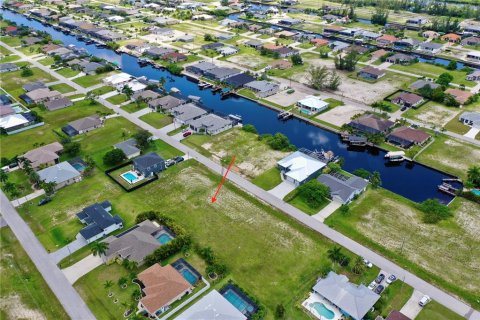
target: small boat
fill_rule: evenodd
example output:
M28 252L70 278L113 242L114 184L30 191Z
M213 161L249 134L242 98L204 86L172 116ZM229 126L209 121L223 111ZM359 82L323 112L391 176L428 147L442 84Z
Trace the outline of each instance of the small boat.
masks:
M385 158L386 159L391 162L400 162L404 160L405 160L405 152L403 151L390 151L384 156Z
M228 117L233 120L235 120L239 122L243 121L242 120L242 119L241 115L233 114L229 114Z
M222 87L218 86L217 86L213 88L212 91L213 93L214 91L214 93L222 90Z
M192 95L188 95L188 99L190 100L198 103L201 102L201 97Z
M178 88L174 87L173 87L169 90L173 93L179 93L180 91Z
M279 120L285 121L292 117L293 115L292 113L288 112L283 112L279 113L277 117L278 117Z
M138 64L142 66L145 65L149 64L151 61L149 59L145 58L139 58L137 61Z
M438 188L440 191L453 196L456 196L456 192L459 190L455 188L454 187L447 183L443 183L440 185L438 185Z

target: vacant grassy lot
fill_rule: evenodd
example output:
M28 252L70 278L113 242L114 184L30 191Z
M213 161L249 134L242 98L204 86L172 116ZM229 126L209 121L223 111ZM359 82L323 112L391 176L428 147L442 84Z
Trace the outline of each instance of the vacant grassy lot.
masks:
M171 116L157 112L151 112L149 113L144 115L140 117L141 120L147 123L157 129L164 127L172 123L173 121Z
M419 121L425 124L438 129L442 127L452 119L459 112L459 108L451 108L433 101L429 101L417 109L410 108L405 112L401 115L404 117Z
M101 113L110 113L109 109L106 108L99 104L92 105L87 101L83 101L75 102L73 106L55 111L43 111L37 108L33 109L43 118L45 125L13 135L0 138L0 148L2 151L2 156L10 158L16 155L20 155L42 143L46 144L60 140L53 130L59 131L61 127L74 120L100 112ZM117 131L121 132L121 130L117 128Z
M90 75L86 75L81 77L75 78L73 81L85 88L96 85L102 82L102 78L103 79L117 72L113 71L112 72L99 74Z
M454 212L454 217L434 225L424 224L421 220L422 215L414 203L408 200L383 189L366 191L351 207L348 214L344 215L338 210L326 220L327 224L355 240L367 245L408 269L412 270L425 279L461 296L473 304L480 291L480 283L471 281L480 268L480 260L478 256L472 255L472 250L480 245L480 205L461 198L456 198L450 206Z
M55 61L55 59L53 57L49 56L49 57L44 58L40 60L37 61L43 65L47 65L45 66L52 65Z
M425 149L416 159L417 161L428 164L434 167L458 176L464 180L466 177L466 173L469 167L480 162L480 147L474 145L441 135L435 138L435 142Z
M13 96L18 99L19 96L24 93L22 86L27 83L37 81L41 81L46 83L51 82L58 80L58 79L36 67L31 68L33 74L32 76L24 77L21 76L22 70L15 71L11 72L3 73L0 79L0 86L9 93Z
M468 131L472 128L464 124L458 120L458 117L455 117L447 123L444 127L446 130L457 133L462 135L468 132Z
M121 107L121 108L129 113L131 113L139 111L147 107L147 104L144 102L136 103L138 102L134 102L130 103Z
M234 170L248 177L252 178L258 176L263 172L274 167L277 161L289 153L272 150L265 142L259 140L256 134L251 133L235 128L214 136L198 135L193 135L182 141L184 143L198 150L207 156L211 157L215 160L228 164L235 154L236 158L233 171Z
M91 91L92 93L98 96L100 96L104 94L112 91L116 89L110 86L102 86L102 87L95 89Z
M21 45L21 41L20 37L4 36L0 38L1 41L8 45L12 47L16 47Z
M75 76L81 72L78 70L74 70L70 68L66 67L55 71L59 74L67 78L70 78Z
M0 287L0 296L2 300L0 304L0 319L44 319L65 320L69 318L56 298L12 232L7 226L0 230L1 254L0 265L2 270L0 278L2 284Z
M18 60L21 58L17 55L8 54L6 55L2 58L0 59L0 63L2 63L13 62Z
M124 94L117 94L119 95L115 95L107 99L106 100L115 105L120 105L120 104L129 100L127 96Z
M435 301L432 301L424 307L415 319L418 320L460 320L464 318L457 314Z
M61 84L54 85L49 88L52 90L56 90L62 93L66 93L75 91L75 89L68 85L64 83L59 83Z

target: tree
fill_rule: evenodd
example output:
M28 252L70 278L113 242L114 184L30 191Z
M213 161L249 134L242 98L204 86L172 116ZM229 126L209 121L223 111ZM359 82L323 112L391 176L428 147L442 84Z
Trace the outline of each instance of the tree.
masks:
M28 176L31 183L33 183L37 188L41 183L41 181L40 177L36 171L32 171Z
M135 139L137 143L137 146L142 150L144 150L149 147L150 143L150 139L152 135L149 131L145 130L139 130L134 136Z
M181 73L184 69L183 67L175 63L169 63L166 67L167 70L171 73L175 75L180 75Z
M335 68L339 70L354 71L357 63L358 62L360 57L358 53L355 51L351 51L344 57L341 56L343 55L337 55L335 58Z
M433 224L450 217L453 215L449 207L440 203L438 199L428 199L419 204L419 208L423 213L423 222Z
M378 171L374 171L370 178L370 182L373 188L378 188L382 183L381 179L380 174Z
M53 195L55 191L56 183L52 181L50 182L42 182L41 185L42 189L44 189L46 195L49 196Z
M480 166L473 166L469 168L467 172L467 182L471 184L472 186L476 188L480 188Z
M346 204L342 204L340 208L340 212L345 215L348 214L349 210L349 206Z
M456 70L457 68L457 62L455 60L451 60L447 66L447 69L450 70Z
M358 256L357 257L355 260L355 262L352 269L352 272L358 275L363 273L365 269L365 264L362 258Z
M281 133L277 133L273 136L269 135L265 136L266 138L266 142L272 149L277 150L287 151L288 150L295 150L296 148L294 145L290 144L288 137Z
M91 246L91 251L94 256L100 256L105 255L106 251L107 251L109 246L108 243L104 242L96 241L98 242L94 242Z
M388 19L389 12L386 8L382 6L377 6L379 7L376 7L375 11L371 18L372 25L373 24L382 25L382 26L386 24Z
M120 278L119 278L117 283L118 285L119 286L123 288L126 287L127 283L128 283L128 279L126 277L122 277Z
M278 319L284 319L285 317L285 306L284 308L283 304L279 304L276 306L275 313L275 318Z
M360 168L353 171L353 174L362 178L367 179L371 176L371 174L368 170L361 168Z
M70 142L64 145L64 152L70 156L74 156L80 153L81 145L79 142Z
M131 87L127 85L125 85L122 89L122 93L123 93L130 99L131 97L134 93Z
M436 82L437 83L443 86L447 87L454 78L450 73L446 72L444 73L442 73L438 78Z
M0 182L3 183L7 181L8 180L8 176L4 170L2 169L0 169Z
M216 39L212 34L206 33L204 36L204 41L212 42L216 41Z
M343 254L340 247L334 246L334 247L328 250L327 253L329 259L334 262L337 262L342 258Z
M298 54L295 54L291 56L291 60L293 65L302 65L303 63L302 57Z
M321 206L330 196L330 191L329 187L328 187L317 180L313 179L302 185L297 188L297 195L304 200L307 204L313 208L317 208Z
M341 79L339 75L334 71L332 73L331 71L329 78L327 88L331 90L337 90L341 83Z
M227 5L228 7L229 1L227 0L221 0L221 2L220 2L222 6L226 7Z
M455 107L459 107L460 105L460 104L453 95L446 93L448 94L445 94L444 102L446 106Z
M139 288L136 288L132 293L131 295L134 300L139 300L142 296L141 292Z
M341 170L341 166L337 163L333 162L329 162L327 166L330 170L330 172L339 172Z
M308 80L311 87L315 89L319 90L323 89L326 85L325 86L326 81L328 78L329 72L326 66L312 66L308 69L307 76L307 80Z
M28 77L33 76L33 72L30 67L27 66L22 68L21 77Z
M108 289L109 295L111 295L111 293L110 289L113 285L113 282L110 280L106 280L104 283L104 287L107 291Z
M107 165L111 166L119 164L128 158L126 157L125 153L122 150L118 149L114 149L109 151L104 155L103 159L103 163Z

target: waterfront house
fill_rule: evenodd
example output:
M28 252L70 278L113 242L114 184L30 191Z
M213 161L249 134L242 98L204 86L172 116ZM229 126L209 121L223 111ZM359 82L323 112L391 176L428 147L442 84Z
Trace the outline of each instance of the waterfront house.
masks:
M219 81L223 81L229 77L236 75L241 73L241 70L234 68L220 67L216 67L214 68L204 72L203 75L207 78L213 80Z
M231 87L235 88L239 88L250 82L255 81L255 77L245 73L241 73L236 75L229 77L224 80L224 83Z
M446 41L452 43L459 43L461 40L461 36L457 34L453 33L449 33L444 35L441 37L441 40Z
M192 103L186 103L188 104L183 104L171 109L170 111L173 116L175 117L175 121L181 124L187 124L194 120L199 118L202 116L207 114L208 112Z
M278 84L268 81L263 80L259 81L253 81L248 83L244 85L244 87L253 91L258 96L262 98L264 98L274 94L278 92L280 88Z
M380 298L380 296L362 284L358 285L349 282L348 278L344 275L338 275L331 270L326 277L319 279L317 283L313 286L312 291L325 299L340 309L342 314L350 317L355 320L361 320Z
M171 63L175 63L185 61L187 60L187 56L185 54L177 52L172 52L163 55L162 59L167 61Z
M296 105L302 113L309 115L312 115L318 113L327 109L329 104L328 102L323 101L320 97L311 95L309 95L302 99L298 101L297 101Z
M110 76L103 79L103 82L107 85L112 86L116 88L121 90L125 84L129 82L133 77L129 74L125 73L117 73L119 74L114 74Z
M157 47L150 47L144 51L144 54L153 58L153 59L157 59L161 58L165 55L171 53L176 52L175 50L171 48Z
M468 37L463 39L461 42L462 45L479 46L480 44L480 37L476 37L472 36L473 37Z
M70 137L85 133L101 127L103 126L103 121L97 114L92 116L88 116L71 122L62 128L62 131Z
M213 69L217 67L215 64L205 61L201 61L197 63L196 64L190 65L186 67L186 71L189 72L199 75L203 75L206 71Z
M466 76L466 80L473 81L480 81L480 70L476 70Z
M411 108L415 108L419 106L424 100L423 97L420 96L416 94L407 92L403 92L399 94L399 95L392 99L392 102L398 105Z
M277 165L284 179L285 180L297 186L302 184L315 177L317 173L321 171L327 164L301 151L297 151L293 153L277 162Z
M361 34L362 38L366 40L375 40L380 37L381 37L381 34L379 33L374 32L370 31L363 31Z
M316 45L314 46L319 47L323 46L328 45L329 41L325 39L321 38L315 38L310 40L310 43Z
M152 152L145 155L137 157L132 161L133 169L138 172L145 177L150 177L165 169L166 168L164 159L157 154Z
M365 179L355 176L350 177L339 175L322 174L316 179L321 183L325 185L329 188L330 192L330 197L335 201L342 204L347 204L352 201L354 197L362 193L367 187L368 183Z
M394 46L399 48L402 49L411 50L415 48L419 45L420 41L410 38L403 38L405 39L400 39L394 42Z
M404 65L409 64L417 60L416 59L414 56L405 54L403 53L396 53L391 56L387 57L385 61L391 63L396 64L400 64Z
M154 91L150 90L145 90L137 92L136 92L132 95L132 99L136 101L138 100L143 101L149 101L157 99L161 97L162 96L158 93Z
M394 42L398 40L395 36L386 34L385 34L381 36L377 38L376 37L376 42L380 45L386 46L389 45L393 44Z
M217 115L213 114L208 114L196 119L189 122L189 126L192 131L198 133L202 133L210 135L214 135L220 133L233 127L233 123L231 120L223 118Z
M280 38L290 39L294 37L297 33L295 32L284 30L274 33L275 37Z
M467 59L475 61L480 62L480 52L476 51L471 51L466 54L466 57Z
M445 93L452 95L458 103L462 104L462 105L466 103L471 96L473 95L472 93L468 91L455 88L450 88L446 90Z
M421 130L403 126L393 130L388 136L387 140L392 143L400 146L404 148L408 148L413 145L423 145L429 140L431 136L425 132Z
M22 157L28 161L33 169L36 169L40 167L47 167L58 163L59 156L64 149L62 145L58 142L55 142L48 144L35 149L29 151L25 153Z
M428 53L435 54L439 53L442 49L443 48L443 44L436 43L430 42L424 42L419 44L417 49L418 51Z
M192 292L193 287L172 265L167 265L163 267L157 263L138 274L138 279L140 283L140 287L143 293L138 305L139 309L148 313L153 318L161 314L170 308L170 305L184 296Z
M137 146L137 141L133 138L132 138L125 141L115 144L113 147L122 151L128 159L134 158L140 155L141 151Z
M437 32L433 31L429 30L431 31L426 31L422 33L422 36L425 38L431 39L435 39L439 38L440 34Z
M362 116L351 121L348 125L362 132L373 134L385 134L394 126L394 122L379 117L371 114L367 114Z
M76 215L80 222L86 225L78 234L88 243L91 243L111 233L116 230L123 228L123 220L118 215L112 216L111 213L112 208L110 201L105 201L101 203L96 203L83 209L81 212Z
M479 35L480 35L480 25L474 24L465 24L463 27L464 34Z
M183 100L170 95L166 96L162 97L152 100L149 101L148 104L150 108L156 111L167 111L179 106L186 102Z
M46 183L55 183L55 189L57 190L65 186L81 181L82 177L80 172L76 169L68 162L64 161L41 170L37 172L39 176L40 180Z
M358 76L367 80L377 80L386 75L385 71L380 69L369 66L366 66L357 73Z
M480 129L480 112L476 111L472 111L474 112L466 112L462 113L459 117L459 121L466 125L479 129Z

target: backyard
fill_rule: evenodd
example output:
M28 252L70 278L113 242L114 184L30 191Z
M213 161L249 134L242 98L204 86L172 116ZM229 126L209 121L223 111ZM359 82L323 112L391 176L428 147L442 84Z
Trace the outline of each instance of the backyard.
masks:
M353 204L347 214L338 210L326 220L326 224L355 240L370 247L415 273L431 283L439 285L473 303L480 289L479 283L471 282L480 267L480 257L471 254L472 250L480 245L479 231L480 227L480 206L463 198L457 198L449 205L454 213L454 217L434 225L426 224L421 221L422 214L413 202L392 193L383 189L370 189ZM372 203L376 204L373 208Z

